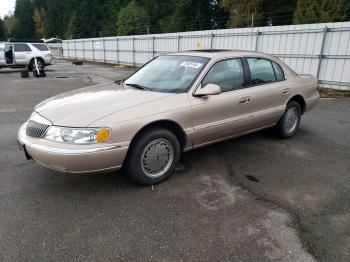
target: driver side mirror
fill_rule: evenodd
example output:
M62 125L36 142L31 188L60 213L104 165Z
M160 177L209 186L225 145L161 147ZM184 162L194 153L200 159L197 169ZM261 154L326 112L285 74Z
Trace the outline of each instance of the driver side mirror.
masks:
M221 93L221 89L218 85L214 84L208 84L203 87L199 88L198 88L194 94L194 96L200 97L204 96L217 95Z

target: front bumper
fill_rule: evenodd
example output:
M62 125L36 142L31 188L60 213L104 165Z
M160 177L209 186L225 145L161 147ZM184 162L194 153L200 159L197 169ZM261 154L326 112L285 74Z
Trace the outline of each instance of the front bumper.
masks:
M63 172L74 173L78 173L95 172L107 170L116 170L120 169L126 156L130 142L117 143L115 144L104 143L92 145L70 145L32 138L27 136L25 131L26 123L20 127L18 134L18 142L25 147L25 149L29 156L39 164L48 168Z
M46 66L52 65L54 62L54 57L50 56L52 57L44 57L44 61Z

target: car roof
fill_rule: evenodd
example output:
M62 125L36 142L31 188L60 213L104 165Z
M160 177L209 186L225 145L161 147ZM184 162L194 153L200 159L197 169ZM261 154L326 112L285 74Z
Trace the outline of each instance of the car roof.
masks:
M211 58L224 58L229 56L236 57L248 57L252 56L257 57L263 57L270 58L274 57L270 55L265 53L252 51L240 50L227 50L215 49L211 49L209 50L198 50L186 51L173 54L171 55L178 55L197 56Z
M48 45L46 43L40 42L3 42L6 44L33 44L38 45L36 44L44 45Z

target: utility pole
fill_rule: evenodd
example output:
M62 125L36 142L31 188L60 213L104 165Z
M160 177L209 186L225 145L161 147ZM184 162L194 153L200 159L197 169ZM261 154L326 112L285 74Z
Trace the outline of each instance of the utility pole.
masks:
M147 32L147 34L150 34L150 26L148 25L146 26Z
M254 27L254 11L251 16L251 27Z

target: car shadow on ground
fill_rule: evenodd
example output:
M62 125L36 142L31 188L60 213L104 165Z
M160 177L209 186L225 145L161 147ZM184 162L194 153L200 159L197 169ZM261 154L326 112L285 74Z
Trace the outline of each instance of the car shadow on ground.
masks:
M0 69L0 74L10 74L21 73L22 70L21 69L17 69L9 70Z
M57 189L61 187L66 190L69 188L73 190L78 190L86 187L103 188L106 192L110 189L116 190L117 189L125 190L128 188L139 188L146 187L136 183L129 179L122 169L118 171L110 172L93 173L75 174L63 173L36 166L40 171L39 173L43 175L40 184L44 185L47 181L49 185ZM188 152L183 153L179 165L179 170L174 172L174 177L178 174L185 174L190 172L193 167L193 159L201 158L209 149L216 151L221 150L223 146L227 146L228 142L230 147L235 147L236 144L242 144L246 140L280 140L275 136L273 131L268 129L244 136L228 140L209 146L201 148ZM163 183L170 183L172 179L171 177L170 179ZM57 179L56 183L52 184L54 179ZM37 165L34 162L33 165Z

